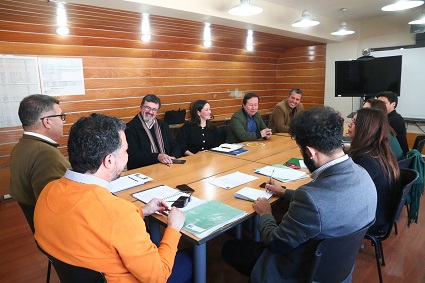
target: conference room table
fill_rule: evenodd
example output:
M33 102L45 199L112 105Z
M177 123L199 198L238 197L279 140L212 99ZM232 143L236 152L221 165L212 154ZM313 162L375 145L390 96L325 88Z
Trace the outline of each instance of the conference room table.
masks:
M245 212L244 216L233 222L224 226L205 237L200 238L182 229L182 237L193 244L194 283L206 283L206 243L210 240L231 229L236 227L236 235L241 236L241 223L250 220L254 222L254 239L258 240L258 232L255 224L258 223L258 218L252 206L252 202L235 198L235 192L245 187L258 188L261 183L269 181L269 177L255 173L254 170L268 165L282 164L292 157L302 157L296 143L287 136L272 136L271 140L258 141L263 145L255 146L244 146L249 151L237 156L210 151L202 152L195 155L180 158L186 160L186 164L173 164L169 166L162 164L156 164L127 171L123 175L135 173L140 173L154 179L143 185L118 192L115 195L134 203L137 207L143 207L143 203L132 196L131 194L161 185L166 185L173 188L181 184L186 184L195 190L193 196L206 201L215 200ZM257 177L255 180L230 189L226 189L210 184L210 180L230 174L235 172L239 172ZM166 217L159 214L153 214L149 219L149 228L152 240L155 244L159 244L161 236L161 226L166 226ZM288 188L294 189L310 181L309 177L295 181L282 183ZM274 196L270 199L271 203L276 202L278 198Z

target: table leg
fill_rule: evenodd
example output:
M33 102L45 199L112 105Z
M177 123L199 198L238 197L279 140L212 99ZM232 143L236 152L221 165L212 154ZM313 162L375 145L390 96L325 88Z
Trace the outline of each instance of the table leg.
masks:
M259 219L259 215L257 213L254 217L253 222L253 233L254 241L259 242L260 240L260 234L258 228Z
M236 236L235 234L236 239L241 239L242 237L242 223L241 223L235 226L235 232Z
M194 245L193 255L194 257L193 261L194 267L194 282L197 283L205 283L206 281L206 243L204 243L200 245Z

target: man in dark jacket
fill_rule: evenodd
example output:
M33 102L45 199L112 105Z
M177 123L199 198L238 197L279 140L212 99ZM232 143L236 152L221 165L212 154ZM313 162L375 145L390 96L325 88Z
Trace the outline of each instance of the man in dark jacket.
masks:
M125 133L128 144L128 158L127 169L132 169L157 163L171 164L173 159L181 157L181 149L175 141L171 134L168 124L160 120L156 119L156 115L161 105L160 99L156 95L148 94L143 99L140 107L140 111L131 121L127 123L127 127Z

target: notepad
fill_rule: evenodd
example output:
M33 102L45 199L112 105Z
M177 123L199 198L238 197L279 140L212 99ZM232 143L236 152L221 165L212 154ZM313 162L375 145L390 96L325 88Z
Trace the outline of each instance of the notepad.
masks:
M226 189L231 189L238 186L252 181L259 178L254 176L239 172L236 172L229 174L216 178L209 180L208 183Z
M185 211L186 219L184 225L182 229L200 238L203 238L209 235L215 231L220 229L228 224L233 222L245 216L247 212L232 207L220 202L213 200L211 200L195 207L191 209Z
M211 148L212 151L222 152L225 153L229 153L236 150L240 149L245 145L241 144L232 144L224 143L217 147Z
M261 190L253 188L247 187L245 187L235 193L235 198L237 198L250 201L256 201L259 197L269 199L271 198L273 194L264 190Z
M270 177L272 174L274 179L284 182L292 181L307 177L307 175L305 172L286 167L282 165L278 164L276 165L270 166L266 166L262 168L255 169L255 172Z
M111 192L114 193L131 188L133 187L142 185L149 181L153 180L153 179L149 177L139 173L136 173L124 176L123 176L111 182L112 186Z

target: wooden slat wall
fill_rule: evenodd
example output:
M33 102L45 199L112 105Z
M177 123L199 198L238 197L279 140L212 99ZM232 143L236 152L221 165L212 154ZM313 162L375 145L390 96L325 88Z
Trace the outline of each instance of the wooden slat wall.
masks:
M151 42L145 43L139 41L140 15L128 12L102 9L72 4L67 18L75 26L68 37L61 37L54 34L54 10L47 1L31 0L20 1L6 0L0 3L0 54L25 55L60 57L82 57L83 61L86 95L59 96L60 106L67 115L63 138L58 142L63 146L59 149L67 156L66 145L70 127L80 117L95 112L116 116L127 122L137 114L142 97L151 92L161 97L162 105L158 115L161 119L167 110L182 108L189 110L190 102L200 99L206 99L210 101L215 119L224 119L229 117L241 107L242 97L247 91L253 91L261 96L260 113L267 114L271 112L275 104L284 98L290 88L299 87L304 91L303 102L307 107L323 104L325 45L261 33L254 33L256 45L254 53L244 50L246 30L213 25L213 47L207 49L201 45L203 23L153 16L152 28L155 32ZM9 181L9 156L11 150L23 133L20 127L0 128L0 196L7 194ZM93 21L97 14L103 14L102 19L112 19L109 23ZM125 26L115 17L126 19ZM18 9L18 2L24 4Z
M326 56L326 46L322 45L320 46L311 46L304 48L297 48L288 50L282 54L281 58L278 60L276 76L276 91L279 99L286 98L291 88L299 88L303 91L302 102L306 109L316 106L323 105L324 103L325 66Z

